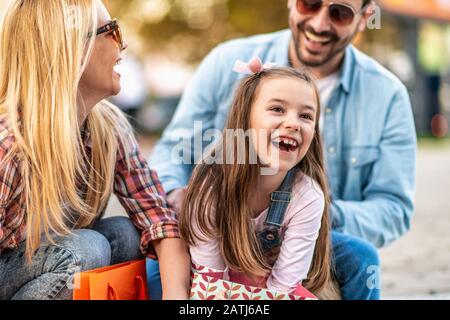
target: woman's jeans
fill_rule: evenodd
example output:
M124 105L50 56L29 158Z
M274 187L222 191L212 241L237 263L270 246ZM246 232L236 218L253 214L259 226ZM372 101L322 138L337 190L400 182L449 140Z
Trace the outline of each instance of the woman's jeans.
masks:
M379 257L376 248L368 242L359 238L333 231L332 234L332 240L334 267L334 272L340 285L342 298L345 300L376 300L380 299L380 266ZM158 265L157 261L147 260L148 287L153 289L155 297L160 296L161 288Z
M25 242L22 243L18 249L5 251L0 254L0 299L35 300L71 299L73 291L73 277L76 272L84 271L132 260L144 258L139 250L140 236L138 231L127 217L114 217L97 221L92 230L85 229L75 230L70 236L57 238L55 245L44 242L35 254L31 263L27 263L25 255Z

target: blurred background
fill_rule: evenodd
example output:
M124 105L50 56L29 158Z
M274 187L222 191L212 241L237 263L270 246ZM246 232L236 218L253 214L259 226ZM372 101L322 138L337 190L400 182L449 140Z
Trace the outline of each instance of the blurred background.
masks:
M171 116L171 111L197 64L216 45L226 40L254 34L270 32L287 27L287 0L108 0L107 3L113 15L121 19L130 47L129 53L136 59L133 63L140 63L146 80L147 98L145 105L151 104L155 110L149 118L141 116L143 129L154 133L164 128ZM380 29L368 30L355 40L355 45L378 60L396 74L410 89L418 133L424 137L431 136L441 138L449 135L450 99L450 0L379 0L378 4L382 7ZM162 119L153 119L158 115ZM127 95L127 89L122 92Z
M419 153L417 179L416 212L410 232L394 244L381 250L382 264L382 290L384 299L398 298L411 299L419 298L450 299L450 203L449 199L450 177L450 0L378 0L376 4L381 8L379 29L367 30L354 41L356 46L373 57L397 75L405 84L410 92L419 140ZM134 118L133 123L139 135L139 140L146 155L150 154L152 148L172 116L183 90L201 59L216 45L225 40L287 28L287 0L104 0L113 17L118 17L129 45L121 70L123 91L113 101ZM114 198L108 208L108 215L124 214L118 203ZM0 0L0 13L4 12L10 0Z

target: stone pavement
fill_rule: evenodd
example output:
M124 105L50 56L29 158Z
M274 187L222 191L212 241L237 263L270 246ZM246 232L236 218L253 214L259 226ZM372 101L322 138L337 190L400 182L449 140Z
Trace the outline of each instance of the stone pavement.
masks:
M412 222L411 232L389 247L381 250L382 270L382 284L383 292L386 297L407 297L418 298L422 297L450 299L450 145L445 144L441 145L424 145L419 147L417 179L416 212Z

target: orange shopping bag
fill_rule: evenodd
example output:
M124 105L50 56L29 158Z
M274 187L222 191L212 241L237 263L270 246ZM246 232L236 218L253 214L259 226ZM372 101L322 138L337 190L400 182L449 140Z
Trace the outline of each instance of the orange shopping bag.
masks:
M82 272L75 275L75 287L73 293L73 300L149 300L146 283L146 271L145 260L138 260L105 267L93 270Z

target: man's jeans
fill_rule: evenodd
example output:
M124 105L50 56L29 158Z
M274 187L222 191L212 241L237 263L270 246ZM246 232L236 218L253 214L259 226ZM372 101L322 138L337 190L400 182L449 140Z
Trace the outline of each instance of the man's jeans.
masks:
M380 269L378 253L375 247L365 240L333 231L332 236L334 271L339 282L343 300L376 300L380 299ZM157 262L152 260L147 260L148 287L154 292L153 297L161 296L161 286Z
M88 270L132 260L143 259L139 249L140 238L139 233L130 220L125 217L114 217L98 221L92 230L84 229L76 230L69 236L56 239L57 245L43 243L33 257L31 264L27 264L25 256L25 242L17 250L7 250L0 254L0 299L35 300L72 299L73 277L76 272Z
M332 231L332 240L334 267L334 271L340 286L342 297L345 300L380 300L380 262L377 250L373 245L366 241L356 237Z

